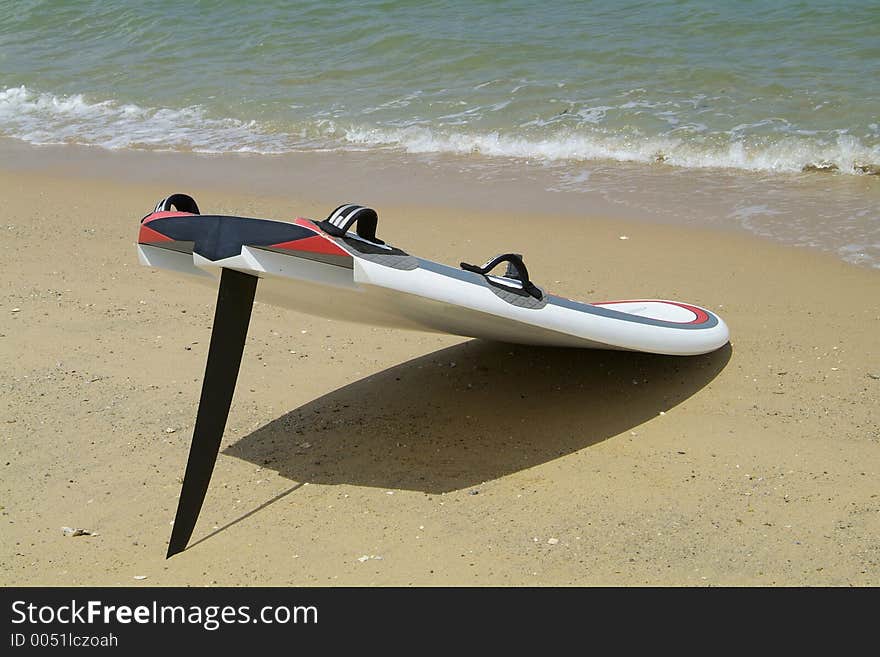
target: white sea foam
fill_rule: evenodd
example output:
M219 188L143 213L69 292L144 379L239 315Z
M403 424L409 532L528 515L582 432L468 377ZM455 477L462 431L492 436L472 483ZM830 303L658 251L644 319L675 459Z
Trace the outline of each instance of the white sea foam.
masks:
M842 173L856 173L854 166L880 162L880 145L866 146L854 137L842 133L828 143L801 137L786 137L756 146L734 136L725 143L689 140L670 136L646 136L636 137L604 134L599 132L587 134L570 131L542 139L513 136L495 132L473 134L439 131L422 125L395 129L355 127L343 130L343 136L350 143L365 146L397 147L412 153L478 154L490 157L506 157L552 161L610 160L623 162L664 163L668 165L690 168L727 168L768 172L797 172L810 165L833 164Z
M750 141L745 133L756 125L739 125L727 135L708 135L706 126L699 124L680 125L665 135L626 134L603 131L599 125L609 107L599 106L577 112L580 123L575 127L554 127L551 121L523 125L522 135L499 131L478 131L468 122L478 109L497 111L506 108L507 101L484 108L471 108L445 115L446 127L434 127L429 120L397 119L380 127L346 123L334 112L279 131L250 120L216 117L199 105L180 108L151 108L109 100L93 101L79 94L60 96L19 87L0 89L0 134L36 144L89 144L111 149L182 150L211 153L246 152L270 154L306 150L391 148L413 153L477 154L492 158L516 158L549 162L605 160L662 164L690 168L728 168L766 172L797 172L810 165L833 165L840 173L857 173L856 166L880 163L880 144L869 145L842 131L828 138L799 134ZM392 101L404 107L416 94Z
M209 117L203 107L193 106L180 109L160 108L144 108L134 104L122 104L112 101L89 102L80 94L65 96L34 92L22 86L0 90L0 134L40 145L59 144L80 144L97 145L109 149L191 150L197 152L238 152L279 153L289 149L283 136L262 131L254 121Z

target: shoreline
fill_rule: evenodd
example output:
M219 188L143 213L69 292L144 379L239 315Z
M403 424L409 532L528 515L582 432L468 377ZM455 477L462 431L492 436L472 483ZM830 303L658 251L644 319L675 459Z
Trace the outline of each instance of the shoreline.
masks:
M284 174L252 188L184 167L185 158L69 157L54 170L6 154L0 165L4 304L0 308L0 411L3 510L0 558L4 585L684 585L879 585L880 437L875 417L880 373L880 276L814 250L789 248L738 231L625 219L594 205L575 213L534 211L551 204L538 195L526 207L510 208L514 194L485 199L476 180L465 193L445 198L457 183L386 165L399 178L382 189L366 174L334 190L321 169L278 189ZM716 309L731 327L731 347L702 358L682 359L591 351L531 350L440 335L408 333L335 322L256 304L237 390L217 466L191 548L169 561L164 556L192 428L214 308L214 291L138 265L134 249L137 221L162 197L176 190L193 194L204 210L286 219L299 215L320 217L348 197L378 206L380 237L437 262L479 261L504 250L525 250L530 273L555 293L584 300L649 297L678 299ZM85 528L97 536L64 537L61 526ZM263 174L248 169L237 178L247 183ZM146 176L128 165L148 158ZM231 175L245 159L221 162ZM385 203L402 187L412 196Z
M880 185L876 176L837 176L820 173L766 175L726 171L694 171L672 167L595 162L548 166L539 162L510 160L504 163L476 157L475 164L456 156L416 155L388 151L307 152L278 155L234 154L215 155L159 151L111 151L95 146L34 146L9 138L0 139L0 171L46 173L53 176L122 183L166 185L165 190L184 182L193 188L290 199L292 210L320 199L329 202L329 208L316 211L316 218L343 202L352 201L376 207L380 214L383 206L421 209L564 216L576 221L598 216L620 221L706 229L726 235L743 233L779 243L833 254L841 260L876 269L880 268L880 229L873 220L880 211ZM567 176L576 182L564 183Z

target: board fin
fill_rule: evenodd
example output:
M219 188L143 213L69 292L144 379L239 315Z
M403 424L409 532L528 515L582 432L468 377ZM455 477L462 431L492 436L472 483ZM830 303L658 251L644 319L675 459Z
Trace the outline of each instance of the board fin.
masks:
M192 534L202 506L215 464L232 401L244 347L258 280L256 276L224 268L221 274L214 320L198 411L181 491L166 558L170 557L184 550Z

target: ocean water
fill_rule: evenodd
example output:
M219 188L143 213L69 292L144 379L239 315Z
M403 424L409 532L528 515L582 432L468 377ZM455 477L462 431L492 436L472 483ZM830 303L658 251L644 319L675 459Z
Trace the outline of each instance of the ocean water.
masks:
M265 2L234 1L168 2L0 0L0 135L36 144L88 144L106 148L271 154L309 150L360 150L447 156L498 173L523 163L558 170L558 186L595 188L594 166L605 172L616 163L689 172L708 177L737 172L758 177L771 191L811 168L813 176L866 178L873 181L825 209L820 194L810 212L850 226L853 240L829 246L850 260L880 263L877 192L880 179L880 137L880 2L669 0L635 2L569 1L538 3L529 0L415 1L396 0ZM766 206L774 224L793 207L774 208L760 199L725 209L726 218L748 225ZM609 196L619 191L609 182L601 192Z

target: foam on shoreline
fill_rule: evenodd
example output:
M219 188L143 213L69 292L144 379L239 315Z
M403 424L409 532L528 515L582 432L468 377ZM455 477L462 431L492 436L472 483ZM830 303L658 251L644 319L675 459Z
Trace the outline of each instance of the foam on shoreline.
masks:
M728 132L709 134L700 125L678 126L667 135L642 135L592 127L590 121L543 130L476 130L455 122L433 127L416 118L401 126L344 121L330 117L306 119L298 123L270 124L253 119L216 116L201 104L181 107L148 107L111 100L89 100L81 94L63 95L34 91L22 85L0 90L0 126L4 135L35 145L75 144L97 146L111 150L131 149L209 153L252 153L268 155L318 150L396 149L406 153L468 155L478 154L485 158L533 160L550 163L589 163L599 161L665 165L698 170L726 169L762 173L790 173L812 170L860 175L880 168L880 145L867 143L844 130L822 136L790 127L772 138L748 136L743 132L755 126L740 125Z
M285 153L276 155L151 152L65 145L36 147L13 139L0 140L0 168L53 172L60 175L132 182L161 181L174 189L184 184L262 194L300 197L305 189L313 196L341 202L352 200L380 207L402 205L415 208L444 208L449 211L474 210L568 215L573 219L596 216L751 233L780 243L826 251L845 261L880 268L880 187L876 176L827 176L818 172L767 176L743 172L693 172L665 166L645 167L639 164L611 163L575 166L522 163L516 166L491 167L478 156L464 158L454 155L404 154L387 151Z

